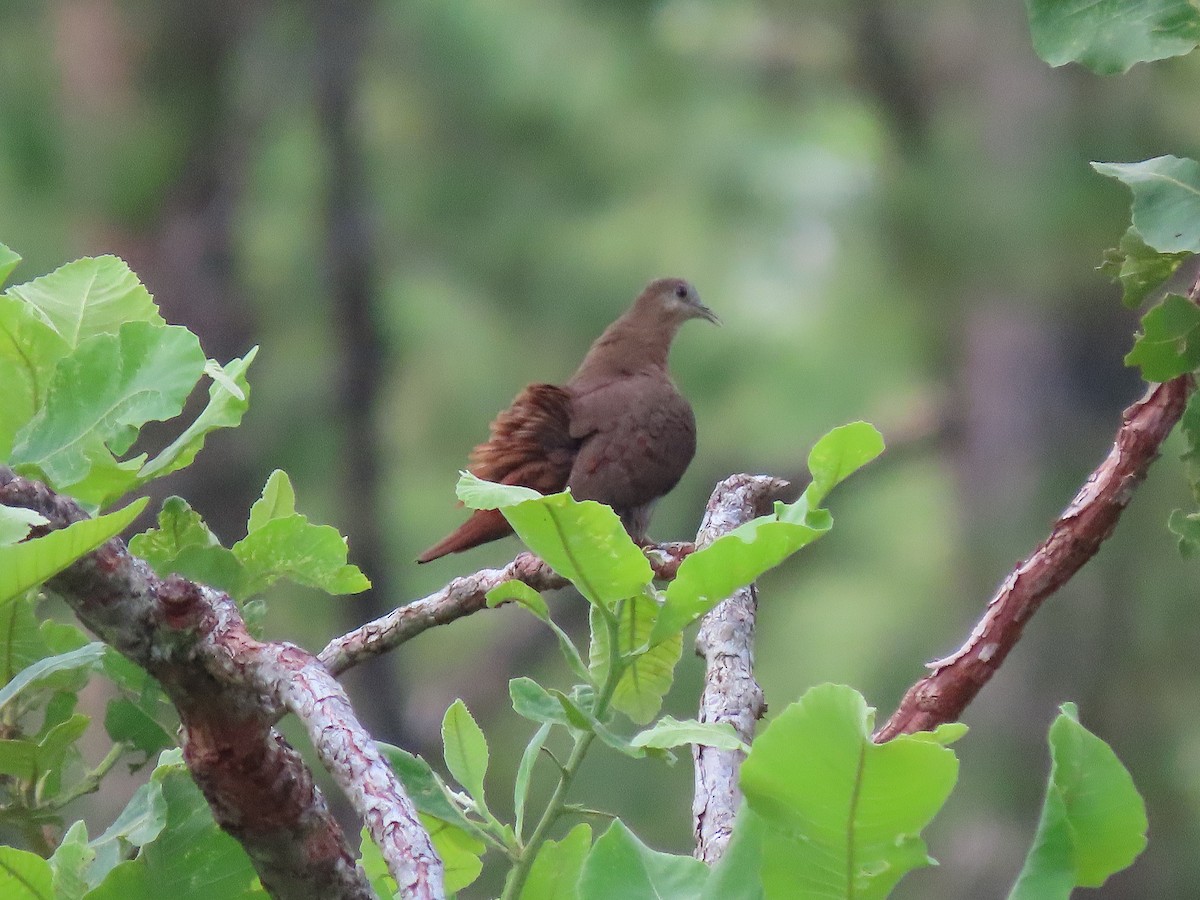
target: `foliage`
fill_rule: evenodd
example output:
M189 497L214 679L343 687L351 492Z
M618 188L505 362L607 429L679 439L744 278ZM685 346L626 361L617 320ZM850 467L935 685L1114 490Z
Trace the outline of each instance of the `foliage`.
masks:
M748 747L731 728L659 715L689 627L731 594L830 531L833 517L822 505L832 488L883 451L879 432L860 421L829 432L808 455L812 481L802 495L690 555L665 590L655 586L649 563L607 506L461 477L458 496L470 507L500 509L526 545L572 582L590 608L587 658L533 590L514 582L492 591L488 603L515 602L552 629L575 684L558 689L521 676L508 684L514 711L535 727L512 779L513 821L504 823L490 808L485 787L494 764L486 735L461 699L450 705L442 722L443 763L461 792L421 757L387 745L382 750L408 789L446 867L446 889L453 894L474 884L490 851L509 866L505 898L597 898L884 897L909 870L933 863L920 834L944 803L960 772L951 745L966 729L952 725L878 745L872 741L873 711L853 688L822 684L783 709ZM0 508L0 823L22 836L29 849L0 846L0 893L7 897L265 897L241 847L218 829L173 744L175 720L162 692L149 676L75 627L43 615L47 580L128 526L147 504L143 497L102 515L131 493L190 464L214 430L239 426L250 396L247 372L257 348L224 364L206 357L195 334L164 322L147 290L121 260L108 256L79 260L0 295L0 456L17 471L78 499L97 516L55 531L29 510ZM1103 263L1134 307L1158 295L1126 360L1152 382L1188 375L1200 366L1200 320L1194 299L1170 292L1171 280L1200 250L1200 164L1163 155L1139 163L1095 163L1096 171L1128 185L1133 194L1132 225ZM275 470L249 512L246 537L227 548L182 497L164 501L154 527L133 538L129 545L161 574L176 573L219 587L246 604L282 578L333 594L360 592L370 583L348 560L344 537L298 513L289 476ZM1041 821L1011 898L1066 897L1075 886L1096 886L1134 860L1145 845L1146 814L1131 777L1106 744L1083 728L1069 703L1049 731L1052 765ZM671 764L676 748L699 743L744 754L741 785L745 796L728 851L716 867L650 848L616 817L569 803L571 784L597 741L630 758ZM1080 3L1027 0L1035 47L1051 65L1075 60L1102 74L1189 51L1200 41L1200 14L1182 0ZM140 768L157 753L159 762L108 830L91 840L82 821L67 826L64 810L122 762ZM79 747L91 719L75 711L80 692L97 672L116 687L103 721L112 748L96 766L85 767ZM148 450L144 425L174 420L205 378L209 397L202 411L157 452ZM1189 476L1200 499L1200 409L1192 402L1182 422ZM1187 554L1200 549L1200 514L1176 510L1169 521ZM362 866L382 896L397 888L364 833ZM612 817L596 838L589 823L559 828L566 817ZM20 257L0 244L0 280L9 278ZM548 771L550 798L534 810L534 780Z

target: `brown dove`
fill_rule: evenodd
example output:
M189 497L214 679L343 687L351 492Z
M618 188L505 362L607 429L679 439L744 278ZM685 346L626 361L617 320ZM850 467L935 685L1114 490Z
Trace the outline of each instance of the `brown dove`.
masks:
M645 543L649 518L656 501L676 485L693 457L696 445L695 418L690 404L678 391L667 370L670 346L681 324L694 317L720 323L687 280L670 278L651 281L628 310L594 342L575 374L563 385L529 384L491 424L489 439L471 452L469 471L483 480L530 487L546 495L569 488L577 500L597 500L613 508L634 540ZM512 529L498 510L476 510L462 526L418 557L421 564L512 534Z

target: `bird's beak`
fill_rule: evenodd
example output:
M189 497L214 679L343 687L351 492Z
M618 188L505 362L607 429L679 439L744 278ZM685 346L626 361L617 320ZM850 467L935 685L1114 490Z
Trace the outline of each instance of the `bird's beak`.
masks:
M697 304L696 311L697 316L719 326L723 324L718 316L708 307L702 304Z

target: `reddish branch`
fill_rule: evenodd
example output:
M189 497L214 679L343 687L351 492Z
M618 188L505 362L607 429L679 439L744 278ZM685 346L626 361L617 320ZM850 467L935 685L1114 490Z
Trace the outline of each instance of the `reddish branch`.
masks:
M751 583L720 603L703 618L696 642L696 652L706 663L705 685L701 696L699 722L730 723L744 743L752 743L757 720L767 711L763 693L753 674L753 648L757 602L756 587ZM725 750L703 745L693 745L695 780L693 807L695 857L711 865L719 860L731 837L735 816L742 800L737 778L745 754L739 750ZM719 484L710 498L695 544L701 548L764 512L764 508L788 483L768 476L733 475Z
M406 898L443 897L441 864L405 793L358 722L340 686L315 658L293 645L259 642L249 635L233 601L227 595L174 576L163 580L115 538L47 582L100 638L155 675L180 713L185 761L222 827L240 841L265 887L275 897L370 898L374 895L303 760L273 727L283 709L300 717L323 761L364 818ZM0 467L0 504L35 509L51 522L44 530L60 528L87 516L74 502Z
M1144 398L1126 409L1112 449L1052 528L1050 535L1012 572L989 602L986 612L962 647L952 655L928 665L932 672L911 687L888 722L876 733L875 740L880 743L902 734L928 730L957 718L999 667L1021 635L1024 626L1045 599L1067 582L1096 552L1115 527L1120 516L1185 407L1193 382L1188 375L1152 387Z
M565 587L569 582L532 554L524 552L502 568L484 570L454 579L437 592L398 608L392 612L331 641L317 656L332 674L338 675L369 658L390 651L432 627L448 623L486 608L486 593L511 579L521 581L539 592ZM670 543L648 548L647 555L657 577L668 580L673 577L683 559L694 549L691 543Z

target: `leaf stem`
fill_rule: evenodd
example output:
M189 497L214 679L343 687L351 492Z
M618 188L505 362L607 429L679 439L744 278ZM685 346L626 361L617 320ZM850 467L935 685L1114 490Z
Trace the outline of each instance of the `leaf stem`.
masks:
M539 851L553 825L564 811L566 796L587 752L596 736L594 730L576 734L572 751L566 763L562 765L558 782L534 830L516 862L505 885L501 900L516 900L520 895ZM606 679L597 698L593 713L596 720L603 719L623 669L618 644L617 619L607 614L603 618L609 634L610 662Z
M85 774L72 789L51 801L47 806L51 809L57 811L80 797L98 790L100 782L116 764L131 748L130 744L120 740L112 746L107 754L95 768Z

